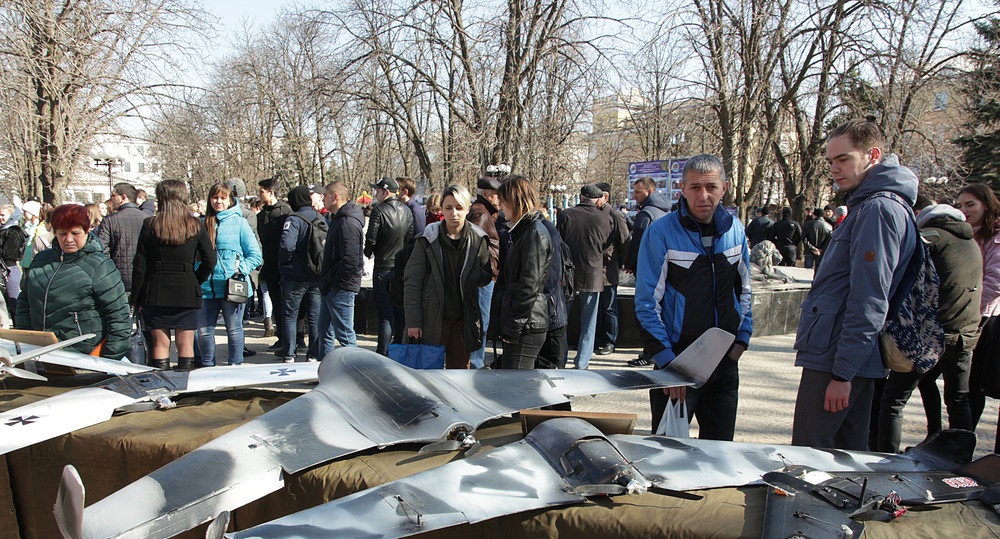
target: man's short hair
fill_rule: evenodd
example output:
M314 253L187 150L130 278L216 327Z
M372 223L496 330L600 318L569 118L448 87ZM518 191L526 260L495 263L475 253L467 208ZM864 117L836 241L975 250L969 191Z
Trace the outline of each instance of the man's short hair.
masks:
M136 192L136 199L135 197L136 202L139 197L145 198L143 199L148 199L148 193L143 189L137 189Z
M112 190L112 194L125 197L130 202L136 202L137 190L133 185L125 182L121 182L114 185Z
M350 200L350 194L348 189L345 183L340 181L335 181L326 185L325 189L330 191L334 193L340 197L345 199Z
M765 205L766 206L761 206L758 210L759 213L763 216L769 215L770 213L770 209L769 207Z
M696 173L705 174L714 172L718 172L722 182L726 182L726 177L724 167L722 161L716 156L709 154L699 154L688 159L685 164L682 173L682 182L685 181L689 173Z
M262 180L258 182L258 186L266 190L274 192L276 196L278 193L278 183L277 179L272 177Z
M641 185L644 189L652 191L656 189L656 182L650 177L642 177L634 180L633 186L637 185Z
M414 197L416 189L415 182L411 178L407 177L397 177L396 180L399 186L399 191L404 193L407 197Z
M812 215L817 218L819 218L823 216L823 210L820 208L816 208L812 211Z
M934 204L933 200L926 196L922 194L918 194L914 204L912 208L915 211L920 211L929 206Z
M846 135L856 149L867 150L873 147L878 147L884 150L885 148L886 139L882 130L877 124L874 117L869 116L865 118L859 118L851 120L833 129L828 135L827 140Z

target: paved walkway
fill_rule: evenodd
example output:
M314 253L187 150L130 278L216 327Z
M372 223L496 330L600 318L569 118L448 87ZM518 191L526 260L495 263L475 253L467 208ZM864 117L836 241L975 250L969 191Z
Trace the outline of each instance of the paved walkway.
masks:
M750 349L741 358L741 382L736 434L736 441L770 443L789 443L791 438L792 417L800 370L794 366L793 335L752 338ZM634 413L638 416L637 432L650 432L650 422L647 390L576 398L573 405L574 410ZM919 394L915 391L904 412L902 447L916 445L926 436L926 424ZM998 400L989 399L978 429L979 440L977 455L989 453L993 449L998 417ZM262 325L257 321L251 321L247 328L247 346L260 353L246 361L257 363L275 361L274 357L264 351L275 339L262 339ZM590 365L592 369L628 369L624 362L639 355L637 349L621 349L608 356L593 355ZM224 331L217 331L219 363L225 364ZM375 340L369 335L359 335L359 345L370 350L375 349ZM692 428L692 436L697 435L696 423ZM570 350L570 365L575 352Z

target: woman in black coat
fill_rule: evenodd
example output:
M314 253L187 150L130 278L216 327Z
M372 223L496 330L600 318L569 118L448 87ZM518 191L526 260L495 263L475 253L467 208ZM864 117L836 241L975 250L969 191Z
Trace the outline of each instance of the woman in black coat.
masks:
M169 369L170 330L174 330L178 359L178 369L189 369L193 367L194 349L194 334L199 325L199 310L201 306L201 284L212 272L216 263L216 254L202 221L192 216L187 206L188 191L185 183L178 180L165 180L156 185L157 214L144 221L139 237L136 254L133 264L133 284L132 303L140 308L146 328L150 329L153 337L152 355L154 368Z
M560 287L561 267L556 267L555 262L561 262L561 242L554 227L546 226L545 218L538 209L538 194L530 181L520 176L510 176L499 188L500 207L509 226L508 242L499 270L498 284L501 288L499 327L499 334L504 344L502 367L506 369L533 369L537 366L554 367L563 365L565 354L565 304ZM540 356L543 361L538 365Z

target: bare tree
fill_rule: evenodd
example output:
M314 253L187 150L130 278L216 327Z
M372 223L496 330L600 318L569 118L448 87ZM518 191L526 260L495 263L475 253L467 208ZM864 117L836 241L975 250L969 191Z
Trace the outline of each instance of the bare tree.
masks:
M5 2L0 5L0 23L6 28L0 40L0 58L10 76L4 78L5 106L13 107L7 112L26 118L27 128L12 126L5 139L29 156L23 168L17 171L21 188L26 195L40 195L45 201L56 202L95 135L114 130L119 119L143 114L144 107L151 102L168 99L166 76L189 51L180 37L190 40L203 24L200 12L183 0L42 0L35 2Z

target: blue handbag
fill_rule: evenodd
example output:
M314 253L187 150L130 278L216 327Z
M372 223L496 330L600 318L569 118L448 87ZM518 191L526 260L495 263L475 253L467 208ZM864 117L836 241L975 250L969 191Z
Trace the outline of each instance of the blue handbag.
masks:
M405 366L415 369L444 369L445 346L441 345L429 345L418 343L411 343L409 344L389 344L388 351L389 358Z

